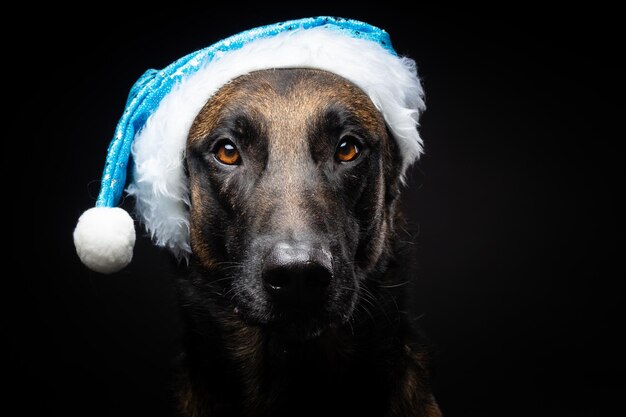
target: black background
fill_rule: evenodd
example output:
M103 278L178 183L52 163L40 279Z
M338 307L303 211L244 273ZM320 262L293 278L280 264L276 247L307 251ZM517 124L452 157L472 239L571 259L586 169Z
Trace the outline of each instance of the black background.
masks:
M94 204L106 149L132 84L148 68L162 68L183 55L247 28L292 18L326 14L360 19L389 30L397 52L416 58L427 94L428 109L421 120L426 154L412 173L403 197L416 237L418 277L414 292L421 325L435 346L433 385L445 416L597 416L622 409L626 391L624 383L624 210L621 201L624 191L624 68L619 65L624 38L618 11L600 8L554 10L508 5L506 9L426 12L417 5L415 14L388 3L363 7L248 7L238 3L226 12L208 7L163 10L147 5L143 13L102 9L70 17L67 10L38 10L17 15L20 31L7 38L5 91L21 85L14 115L6 123L17 128L5 141L17 146L3 157L11 237L8 264L19 267L6 275L5 306L7 365L18 370L6 377L12 389L9 398L24 415L58 412L64 415L113 416L170 416L169 375L179 336L172 282L174 262L140 233L132 265L119 274L104 276L87 271L76 257L70 235L80 213ZM33 34L36 42L23 41Z

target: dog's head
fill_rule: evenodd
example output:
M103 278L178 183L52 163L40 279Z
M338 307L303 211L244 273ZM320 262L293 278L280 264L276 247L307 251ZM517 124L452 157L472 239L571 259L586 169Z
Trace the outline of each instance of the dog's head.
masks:
M328 72L310 69L261 70L237 78L220 89L207 103L195 119L188 138L186 161L190 187L190 221L193 258L204 273L207 284L219 287L218 293L248 322L265 326L302 338L313 337L328 327L346 322L353 312L363 281L384 258L393 219L393 209L398 191L400 157L381 115L367 95L347 80Z

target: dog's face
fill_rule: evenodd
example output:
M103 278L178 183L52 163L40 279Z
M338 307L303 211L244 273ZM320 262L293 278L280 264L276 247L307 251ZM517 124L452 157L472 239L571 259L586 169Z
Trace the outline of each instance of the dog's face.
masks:
M224 86L209 100L196 118L189 134L186 158L190 189L190 219L192 252L213 292L228 300L228 305L247 322L268 327L296 338L312 338L327 328L348 321L359 299L363 278L375 269L385 249L398 187L399 156L382 117L366 94L345 79L325 71L308 69L260 70L238 78Z

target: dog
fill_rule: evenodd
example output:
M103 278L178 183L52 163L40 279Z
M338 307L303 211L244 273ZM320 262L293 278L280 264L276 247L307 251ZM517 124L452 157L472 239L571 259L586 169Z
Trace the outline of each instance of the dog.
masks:
M212 96L196 117L189 132L184 162L189 185L191 258L188 270L177 281L185 329L177 397L181 415L189 417L222 416L407 416L436 417L442 415L429 387L428 359L405 311L405 283L411 281L411 253L400 235L405 223L399 208L401 155L380 113L365 92L338 75L318 69L293 68L255 71L234 79Z

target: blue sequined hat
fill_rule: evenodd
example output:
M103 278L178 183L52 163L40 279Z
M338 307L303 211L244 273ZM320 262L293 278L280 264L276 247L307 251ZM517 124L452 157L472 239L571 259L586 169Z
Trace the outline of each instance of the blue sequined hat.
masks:
M398 56L394 50L387 32L369 24L349 19L326 17L316 17L283 22L256 28L235 35L181 58L162 70L148 70L132 87L124 111L108 149L100 191L94 208L88 210L80 217L74 233L74 240L78 255L86 266L101 273L111 273L120 270L131 261L135 237L134 222L127 212L117 207L125 190L136 198L136 213L157 245L167 247L176 257L185 258L189 253L188 193L183 166L183 155L187 136L193 120L210 97L228 81L252 71L273 68L316 68L329 71L348 79L366 92L383 116L403 155L402 176L407 167L418 158L422 150L422 143L417 128L419 115L424 110L423 93L413 60ZM126 178L132 153L132 182L127 185Z

